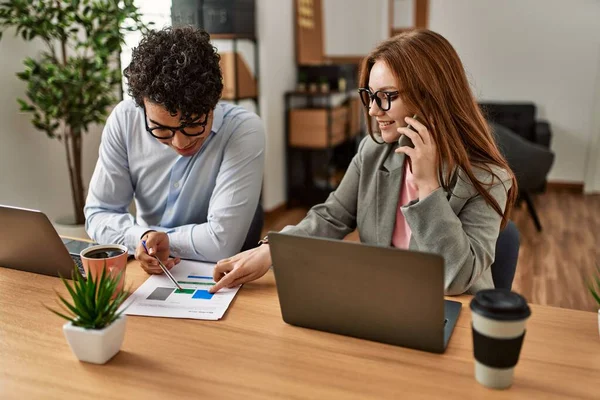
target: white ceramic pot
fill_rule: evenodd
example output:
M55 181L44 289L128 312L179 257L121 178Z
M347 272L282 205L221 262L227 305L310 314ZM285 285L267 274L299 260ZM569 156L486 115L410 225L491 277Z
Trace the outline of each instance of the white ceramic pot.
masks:
M70 322L63 325L63 331L70 347L73 352L80 361L98 364L104 364L119 352L124 339L126 323L126 315L122 315L110 325L101 330L87 329L75 326Z

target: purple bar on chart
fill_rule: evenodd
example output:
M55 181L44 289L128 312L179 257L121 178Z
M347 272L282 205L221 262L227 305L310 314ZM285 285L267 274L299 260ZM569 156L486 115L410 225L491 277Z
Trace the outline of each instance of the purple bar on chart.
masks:
M192 297L194 299L199 299L210 300L213 296L214 295L205 290L196 290L196 291Z

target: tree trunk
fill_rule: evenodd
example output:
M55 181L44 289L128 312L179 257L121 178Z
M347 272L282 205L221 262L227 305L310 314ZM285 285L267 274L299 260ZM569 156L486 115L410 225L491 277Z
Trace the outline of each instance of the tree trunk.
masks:
M83 212L84 204L84 190L82 176L81 163L82 137L81 133L74 134L71 127L66 127L64 136L65 148L67 155L67 159L73 204L74 208L74 220L75 224L85 224L85 217Z
M74 132L71 126L65 125L63 130L63 134L68 166L74 210L74 223L80 225L85 223L85 217L83 212L84 202L84 192L81 166L82 132ZM67 46L66 39L61 40L61 52L63 65L67 64ZM60 10L60 1L57 1L57 5Z

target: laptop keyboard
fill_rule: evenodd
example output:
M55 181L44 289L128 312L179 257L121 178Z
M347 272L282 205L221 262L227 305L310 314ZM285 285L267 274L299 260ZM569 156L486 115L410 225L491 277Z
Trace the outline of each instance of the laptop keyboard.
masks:
M80 273L83 277L86 277L85 271L80 257L77 255L71 255L71 257L73 261L77 266L78 269Z

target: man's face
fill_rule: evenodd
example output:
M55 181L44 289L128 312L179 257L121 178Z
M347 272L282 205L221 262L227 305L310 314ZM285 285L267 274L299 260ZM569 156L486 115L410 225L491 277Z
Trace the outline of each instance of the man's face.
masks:
M201 148L205 140L209 135L211 131L213 119L213 114L211 110L208 115L194 116L193 122L188 124L183 124L180 118L180 112L173 116L162 106L147 100L144 100L145 110L146 126L151 130L151 134L160 142L170 147L182 156L189 157L197 153ZM185 132L181 131L182 128Z

